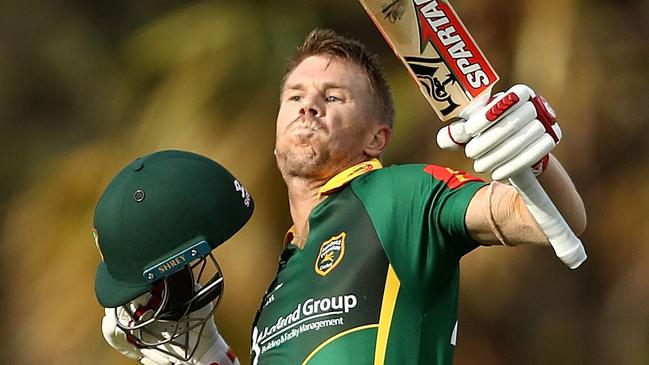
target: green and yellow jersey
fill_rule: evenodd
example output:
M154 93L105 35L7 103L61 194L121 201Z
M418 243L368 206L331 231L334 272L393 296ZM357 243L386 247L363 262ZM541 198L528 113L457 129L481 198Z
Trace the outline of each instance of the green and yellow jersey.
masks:
M277 275L264 297L253 326L251 352L252 364L451 364L456 337L460 258L478 245L467 233L464 217L468 204L474 194L484 183L478 179L460 172L433 165L407 165L382 168L378 160L371 160L344 171L326 184L321 191L327 198L314 208L309 217L309 233L303 250L290 243L291 233L287 234L287 245L281 257Z

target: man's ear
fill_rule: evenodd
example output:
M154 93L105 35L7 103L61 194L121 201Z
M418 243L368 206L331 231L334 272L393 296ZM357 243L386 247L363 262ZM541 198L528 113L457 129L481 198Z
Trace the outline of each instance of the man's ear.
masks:
M368 139L364 151L367 156L375 158L379 157L384 151L387 147L391 136L392 131L390 127L386 124L381 123L373 127L370 134L368 135Z

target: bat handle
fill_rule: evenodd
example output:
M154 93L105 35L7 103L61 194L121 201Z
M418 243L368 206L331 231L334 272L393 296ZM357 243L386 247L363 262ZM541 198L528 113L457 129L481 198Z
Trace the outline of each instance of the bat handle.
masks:
M571 269L576 269L586 260L587 256L584 248L580 240L573 232L555 206L530 169L525 169L524 171L513 176L509 180L516 187L524 201L530 213L539 225L549 241L555 252L557 257Z

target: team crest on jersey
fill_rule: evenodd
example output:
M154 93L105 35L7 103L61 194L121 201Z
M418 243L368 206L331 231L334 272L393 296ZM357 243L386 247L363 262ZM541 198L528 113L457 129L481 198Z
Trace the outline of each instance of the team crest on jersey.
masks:
M317 257L315 263L315 272L322 276L325 276L333 270L343 259L345 251L345 246L346 232L341 232L341 233L327 240L322 243Z

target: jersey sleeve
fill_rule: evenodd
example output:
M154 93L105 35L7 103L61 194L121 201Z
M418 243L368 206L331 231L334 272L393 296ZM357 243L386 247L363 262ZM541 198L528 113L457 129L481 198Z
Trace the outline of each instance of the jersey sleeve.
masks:
M466 227L465 220L466 213L469 203L478 189L486 184L480 179L464 172L431 164L422 169L433 177L430 185L432 194L426 194L423 199L430 202L430 208L423 212L423 224L430 223L436 232L437 237L442 243L441 250L459 258L480 245L472 239Z
M375 172L352 185L356 194L363 203L368 213L387 256L402 284L406 289L410 288L413 296L421 296L424 301L432 296L424 294L437 290L441 290L456 272L460 258L479 245L470 236L466 228L465 221L466 210L473 196L485 183L481 180L462 172L435 165L405 165L386 168Z

